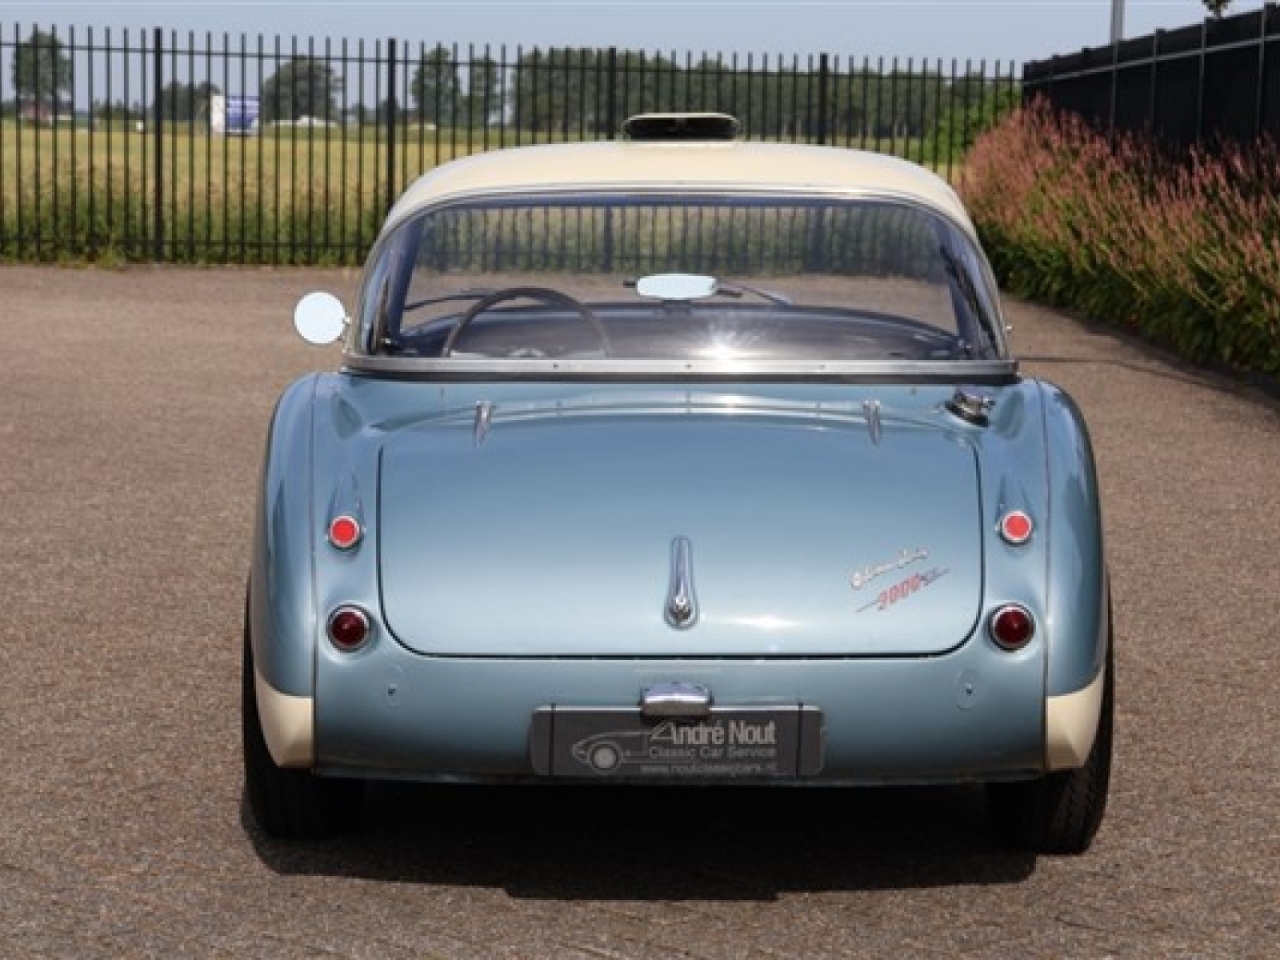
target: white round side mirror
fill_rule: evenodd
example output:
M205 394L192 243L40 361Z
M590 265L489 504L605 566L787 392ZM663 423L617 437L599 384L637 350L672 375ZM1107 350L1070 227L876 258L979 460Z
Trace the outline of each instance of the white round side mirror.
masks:
M334 342L342 336L347 323L346 309L338 298L326 292L312 292L303 297L298 303L294 312L294 326L299 335L309 343L317 345L326 345Z

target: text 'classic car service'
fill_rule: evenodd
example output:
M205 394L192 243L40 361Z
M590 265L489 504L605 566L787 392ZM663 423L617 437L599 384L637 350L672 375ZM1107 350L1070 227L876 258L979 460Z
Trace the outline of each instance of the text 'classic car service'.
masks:
M732 117L652 114L629 121L624 140L503 150L448 163L413 184L386 218L350 313L327 293L305 297L294 319L307 340L344 343L341 368L292 383L275 408L265 456L245 622L243 719L247 799L259 826L275 836L316 836L352 825L368 779L508 783L872 785L986 783L994 825L1033 852L1083 852L1105 811L1111 755L1112 677L1109 597L1094 463L1080 411L1059 388L1020 375L1008 347L996 289L971 223L952 189L920 166L844 149L742 142Z

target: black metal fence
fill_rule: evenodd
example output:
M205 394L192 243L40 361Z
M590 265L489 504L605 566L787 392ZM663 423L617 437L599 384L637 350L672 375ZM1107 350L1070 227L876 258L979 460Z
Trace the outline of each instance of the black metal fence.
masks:
M413 177L450 158L505 146L614 137L627 115L653 110L712 110L736 114L749 138L836 145L899 154L950 175L977 132L1019 101L1014 64L785 56L644 54L613 49L495 49L420 43L184 35L159 30L77 31L14 26L0 32L0 260L58 258L250 263L358 263L392 201Z
M1104 131L1149 135L1176 152L1193 144L1252 143L1262 136L1280 141L1280 11L1271 3L1256 11L1202 23L1048 60L1023 65L1023 97L1042 97L1058 108L1075 112Z

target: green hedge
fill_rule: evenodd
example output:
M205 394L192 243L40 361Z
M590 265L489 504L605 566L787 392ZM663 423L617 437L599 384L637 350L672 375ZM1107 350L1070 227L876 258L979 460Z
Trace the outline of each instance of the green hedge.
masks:
M968 156L961 189L1002 285L1012 293L1077 310L1092 318L1135 331L1197 363L1218 364L1243 372L1280 375L1280 152L1267 142L1248 150L1230 148L1218 153L1195 151L1175 162L1136 138L1109 142L1075 119L1055 115L1039 104L1016 112L982 137Z

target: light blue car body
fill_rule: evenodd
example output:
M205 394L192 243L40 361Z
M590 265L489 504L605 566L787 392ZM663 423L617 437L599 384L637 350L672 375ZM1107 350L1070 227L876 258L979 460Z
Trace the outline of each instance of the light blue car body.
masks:
M643 712L647 691L676 689L706 695L684 722L707 723L721 711L795 708L818 718L811 764L789 780L817 784L949 783L1030 779L1085 763L1099 720L1098 698L1111 636L1098 483L1088 434L1076 404L1056 386L1021 376L1003 353L995 363L777 374L658 367L652 375L502 366L454 377L437 365L372 358L369 310L378 280L375 249L341 371L305 376L284 391L271 421L263 468L248 603L248 633L266 739L276 763L326 777L502 782L595 776L591 768L553 770L543 753L563 711ZM355 651L340 649L325 633L329 612L347 605L368 614L370 638ZM1035 634L1015 650L992 637L992 615L1012 604L1030 614ZM479 188L448 190L447 171L390 215L387 237L414 212ZM353 549L336 549L326 537L335 516L354 517L362 533ZM1027 518L1033 533L1019 543L1001 525L1012 512ZM687 580L689 609L672 619L676 575ZM625 774L644 780L643 765L627 762ZM1053 705L1086 703L1059 716Z
M948 387L832 386L710 387L470 384L427 387L339 373L306 377L288 390L275 413L266 463L253 581L255 654L265 680L285 694L315 698L317 765L393 776L527 776L530 716L545 705L635 705L644 686L665 680L704 684L719 702L747 705L789 702L821 705L826 723L826 776L855 781L960 779L1044 768L1044 697L1076 692L1098 677L1105 651L1105 580L1095 470L1075 406L1060 390L1031 380L996 389L990 426L974 428L947 412ZM958 589L926 607L909 597L884 610L860 610L901 578L887 573L857 592L848 585L852 573L924 546L928 565L950 570L919 598L952 582ZM703 568L722 561L722 574L699 583L702 620L691 632L674 632L663 618L670 541L689 535ZM393 545L375 516L380 465L409 443L421 462L421 505L413 517L397 516ZM375 643L355 656L340 655L325 641L323 612L343 602L380 612ZM1010 656L985 638L985 621L994 607L1012 600L1026 605L1044 626L1026 649ZM350 508L371 521L365 539L351 555L324 549L325 519L335 507ZM966 473L973 502L935 495L929 487L951 482L915 460L923 445ZM1012 504L1039 518L1036 540L1017 548L1002 541L995 520ZM402 637L385 614L385 565L393 548L405 597L394 612L413 631ZM479 401L497 410L485 444L476 446L471 422ZM882 404L883 436L873 444L860 411L869 398ZM776 595L799 594L793 606L761 602L771 586ZM531 446L553 449L522 467ZM895 472L880 488L877 471Z

